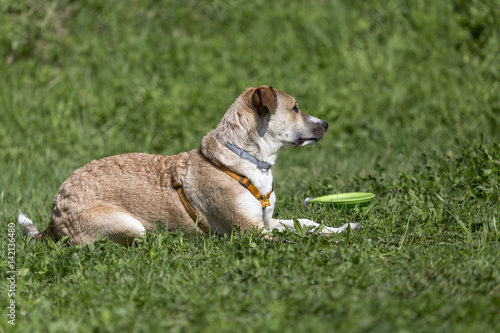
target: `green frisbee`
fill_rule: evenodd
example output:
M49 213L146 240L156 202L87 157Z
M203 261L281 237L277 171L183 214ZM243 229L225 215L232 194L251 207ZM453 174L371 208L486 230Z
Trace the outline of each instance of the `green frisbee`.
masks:
M307 203L314 203L331 204L335 207L340 208L353 208L359 205L359 207L368 205L373 199L376 195L372 193L360 192L353 192L351 193L342 193L329 195L313 198L306 198L303 204L306 209L307 207Z

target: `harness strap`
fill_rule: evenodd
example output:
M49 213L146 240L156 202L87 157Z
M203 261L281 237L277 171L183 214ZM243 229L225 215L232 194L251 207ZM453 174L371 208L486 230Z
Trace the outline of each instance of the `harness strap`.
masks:
M274 181L273 183L271 191L265 195L262 194L251 182L248 178L239 175L231 171L223 165L217 167L218 168L239 182L241 185L249 190L255 198L261 202L262 208L264 208L267 206L271 206L269 199L274 190Z
M231 171L224 166L218 166L219 169L227 174L239 182L239 184L248 189L257 200L259 200L263 209L267 206L271 206L269 199L273 192L275 184L273 183L271 191L265 195L261 194L261 193L251 182L248 178L239 175ZM199 219L194 209L188 200L183 189L183 185L174 181L173 184L174 187L177 191L180 199L184 207L189 215L192 219L205 233L209 233L209 229L207 225L203 221Z
M208 234L209 232L208 226L203 222L204 221L199 220L198 216L195 211L191 204L189 202L186 196L182 185L174 181L173 184L174 188L177 190L179 197L187 212L196 224L201 227L201 228L204 232Z

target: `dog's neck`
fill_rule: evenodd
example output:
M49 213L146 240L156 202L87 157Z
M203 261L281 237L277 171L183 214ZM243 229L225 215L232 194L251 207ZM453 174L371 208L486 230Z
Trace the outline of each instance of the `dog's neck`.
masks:
M225 146L241 158L251 162L253 164L257 166L257 168L264 170L269 170L272 166L272 164L270 163L265 162L257 158L244 150L229 142L225 142ZM224 145L224 143L220 141L216 133L216 132L215 128L212 132L212 136L214 137L216 141L222 145Z

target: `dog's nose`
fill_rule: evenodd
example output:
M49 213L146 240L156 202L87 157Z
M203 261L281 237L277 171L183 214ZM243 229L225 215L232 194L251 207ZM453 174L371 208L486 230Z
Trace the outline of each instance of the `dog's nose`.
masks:
M325 129L328 129L329 124L327 122L323 121L322 120L322 124Z

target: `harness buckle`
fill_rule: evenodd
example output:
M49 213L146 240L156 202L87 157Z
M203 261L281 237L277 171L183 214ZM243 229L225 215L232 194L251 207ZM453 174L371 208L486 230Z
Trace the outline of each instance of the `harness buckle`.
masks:
M239 181L240 185L241 185L246 188L248 188L251 183L249 180L247 184L246 185L243 181L243 179L247 179L248 181L248 179L242 176L243 177L240 177Z

